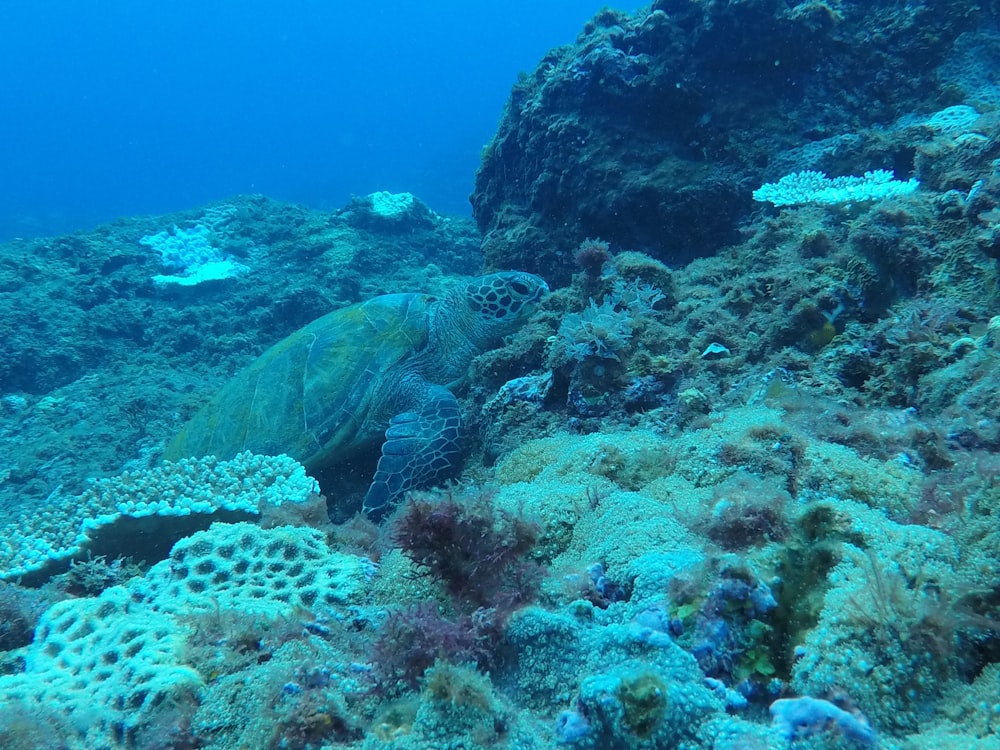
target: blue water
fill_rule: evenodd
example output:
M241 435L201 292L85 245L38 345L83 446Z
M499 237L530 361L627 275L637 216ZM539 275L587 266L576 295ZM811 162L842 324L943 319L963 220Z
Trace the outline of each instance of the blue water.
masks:
M170 212L241 193L259 193L320 208L340 207L353 195L379 190L412 191L440 212L465 213L480 150L492 135L508 92L519 71L532 69L550 47L572 42L601 0L509 0L499 3L441 0L366 2L237 0L142 3L131 0L34 0L5 4L0 32L0 239L62 232L125 215ZM633 11L640 4L627 1L619 6Z

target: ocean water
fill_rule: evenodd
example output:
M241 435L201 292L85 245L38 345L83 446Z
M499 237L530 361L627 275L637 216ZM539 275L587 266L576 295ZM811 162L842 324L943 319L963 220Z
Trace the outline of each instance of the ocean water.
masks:
M458 0L351 2L236 0L158 3L44 0L5 6L0 32L0 237L51 235L127 215L169 212L236 195L254 193L328 209L375 190L412 191L440 212L469 214L468 197L482 146L489 140L518 71L531 70L550 47L570 42L602 3L597 0L553 0L545 2L465 3Z

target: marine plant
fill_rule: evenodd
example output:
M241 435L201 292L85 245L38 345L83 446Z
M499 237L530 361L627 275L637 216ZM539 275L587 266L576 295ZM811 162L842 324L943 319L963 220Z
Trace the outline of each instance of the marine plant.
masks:
M707 537L727 550L739 550L783 540L789 535L788 524L784 516L785 508L791 506L791 497L775 478L769 477L763 478L741 471L715 487L713 491L713 503L710 515L701 520L700 525Z
M297 610L291 615L273 617L218 606L204 612L193 612L182 617L191 631L186 643L186 659L209 679L238 672L254 665L270 661L276 650L288 642L307 639L314 616L306 610Z
M86 559L72 560L68 572L56 578L56 584L59 589L73 596L96 596L109 587L123 584L130 579L142 573L141 567L129 558L118 557L110 561L104 556L94 557L89 555Z
M491 608L502 618L520 605L532 599L540 581L541 568L527 557L538 538L540 526L522 516L496 507L492 490L468 488L460 491L450 489L436 493L413 493L391 520L390 537L412 561L441 583L459 610L470 612L478 608Z
M607 242L594 238L587 238L580 243L574 252L573 258L576 265L585 273L588 278L595 278L599 276L606 263L611 259L610 246Z
M1000 621L995 619L998 607L995 591L974 589L952 581L940 580L922 570L908 572L898 563L886 565L871 548L862 552L852 548L848 555L854 563L853 575L860 585L846 597L846 605L842 618L863 630L874 643L886 648L898 641L904 652L942 676L951 676L954 670L976 673L984 666L979 661L991 646L995 650Z
M495 711L495 701L489 679L483 674L471 667L438 661L425 673L424 692L432 699L450 704L450 706L468 708L483 712Z
M271 750L307 750L333 742L340 744L359 738L362 734L350 713L334 693L317 686L312 689L301 689L294 683L289 683L283 693L286 700L277 707L275 724L270 746Z
M427 601L390 611L379 628L377 637L372 647L373 675L380 692L396 691L400 688L416 689L428 670L437 663L488 665L491 658L489 643L491 635L495 636L491 622L487 617L466 615L449 618L441 614L436 603Z
M492 489L469 488L411 494L389 521L389 538L418 566L420 572L438 581L449 597L455 614L446 617L438 602L427 601L390 611L381 625L372 651L375 679L380 691L417 688L428 672L428 687L446 688L443 678L451 673L445 665L488 666L496 659L489 645L497 641L500 629L513 610L532 599L540 583L541 567L527 558L539 535L538 525L522 516L496 507Z

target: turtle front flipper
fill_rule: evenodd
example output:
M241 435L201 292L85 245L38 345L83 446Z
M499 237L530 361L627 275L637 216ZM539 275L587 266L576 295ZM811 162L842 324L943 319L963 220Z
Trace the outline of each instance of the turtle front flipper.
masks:
M448 388L433 385L428 387L417 409L400 413L391 418L374 477L363 504L363 511L377 520L386 510L400 500L408 490L426 486L451 467L459 451L461 416L458 401Z

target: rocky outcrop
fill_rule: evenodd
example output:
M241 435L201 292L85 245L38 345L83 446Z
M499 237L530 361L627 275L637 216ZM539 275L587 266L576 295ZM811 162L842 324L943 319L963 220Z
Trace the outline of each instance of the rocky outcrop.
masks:
M866 132L911 112L930 111L955 102L937 83L936 70L961 32L976 26L977 6L936 0L915 3L892 0L867 2L750 0L722 3L705 0L658 0L633 16L605 9L589 23L574 44L552 50L531 74L515 83L497 133L485 151L471 200L489 265L535 271L558 283L569 279L574 248L587 236L609 240L614 248L643 251L673 265L710 253L736 239L739 220L755 207L750 193L764 181L798 169L824 169L833 174L860 174L870 169L892 169L904 180L913 165L913 149L866 137Z

